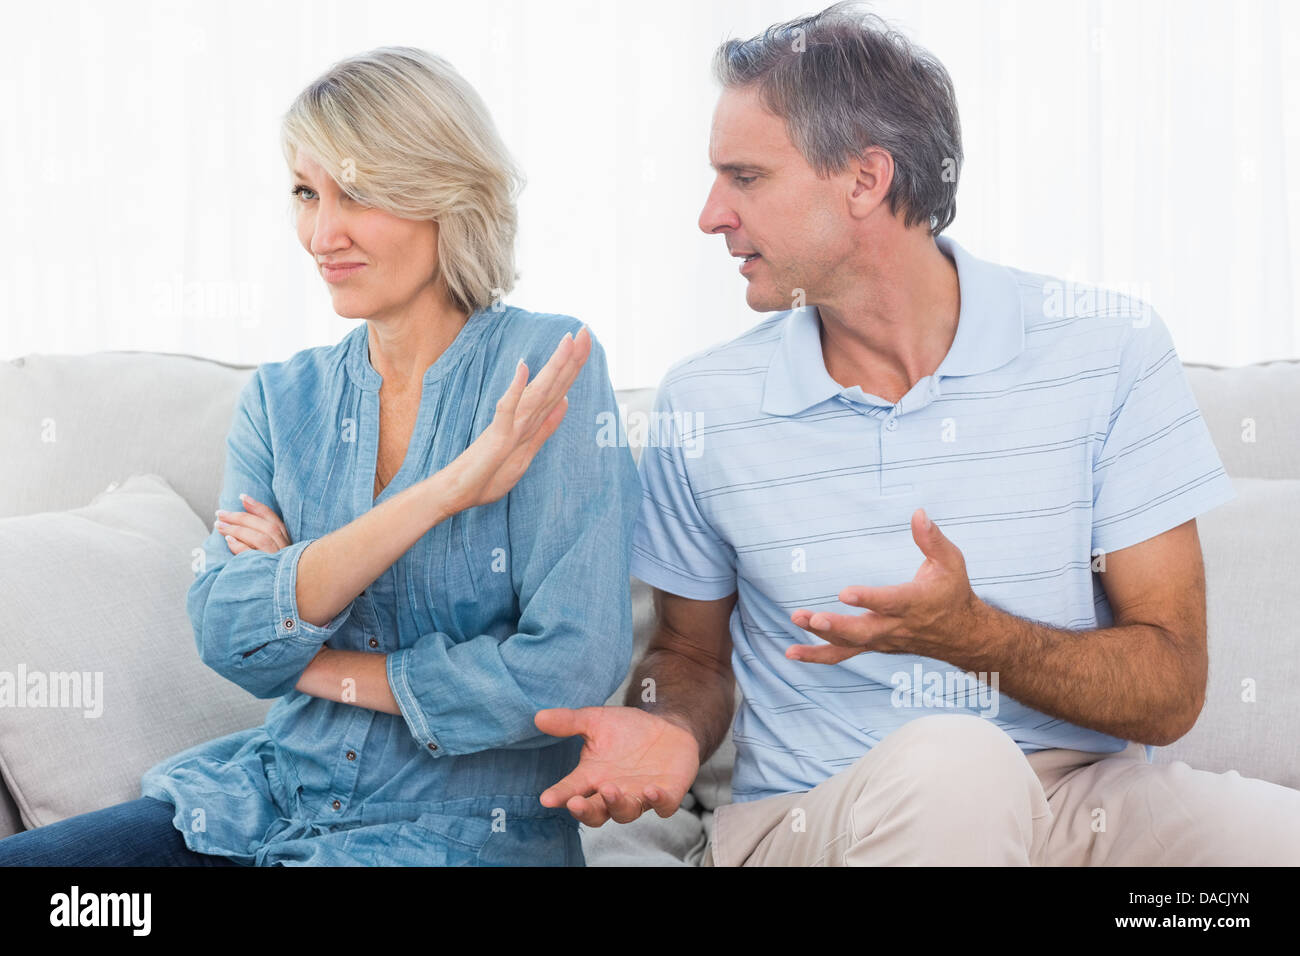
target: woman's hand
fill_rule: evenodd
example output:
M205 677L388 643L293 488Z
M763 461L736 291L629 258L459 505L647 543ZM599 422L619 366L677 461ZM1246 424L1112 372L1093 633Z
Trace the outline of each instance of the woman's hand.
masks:
M286 528L278 515L267 506L242 493L240 497L246 508L247 512L231 512L218 510L214 526L225 534L227 543L233 555L248 550L260 550L272 554L292 544Z
M558 427L567 409L567 392L592 350L590 333L584 324L575 338L567 333L537 376L528 384L528 367L521 361L510 386L497 403L494 420L473 443L443 470L443 474L450 481L452 506L458 511L495 501L509 492L523 475L541 446Z

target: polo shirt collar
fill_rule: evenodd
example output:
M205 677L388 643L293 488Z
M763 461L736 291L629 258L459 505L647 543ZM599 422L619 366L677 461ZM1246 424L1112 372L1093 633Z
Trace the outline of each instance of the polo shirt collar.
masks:
M952 239L942 234L934 239L939 248L954 261L958 274L961 301L958 324L951 347L934 374L934 378L979 374L1001 367L1021 353L1024 346L1024 318L1018 283L1009 268L974 257ZM815 307L788 311L781 339L766 373L761 411L775 415L794 415L846 391L826 370L820 339L820 319Z

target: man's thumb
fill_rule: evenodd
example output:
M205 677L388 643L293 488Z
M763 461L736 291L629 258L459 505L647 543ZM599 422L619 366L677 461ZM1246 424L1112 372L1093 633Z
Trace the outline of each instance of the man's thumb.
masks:
M588 724L586 709L556 708L548 708L537 711L534 717L534 723L541 732L554 737L568 737L585 732Z

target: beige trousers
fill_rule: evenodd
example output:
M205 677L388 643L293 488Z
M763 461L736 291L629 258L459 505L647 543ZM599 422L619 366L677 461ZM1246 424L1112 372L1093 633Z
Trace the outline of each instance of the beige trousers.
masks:
M703 866L811 866L962 865L1107 866L1300 865L1300 791L1238 774L1197 771L1184 763L1148 764L1141 743L1113 755L1053 748L1025 755L1008 734L978 715L938 714L912 720L886 737L849 768L809 790L718 807Z

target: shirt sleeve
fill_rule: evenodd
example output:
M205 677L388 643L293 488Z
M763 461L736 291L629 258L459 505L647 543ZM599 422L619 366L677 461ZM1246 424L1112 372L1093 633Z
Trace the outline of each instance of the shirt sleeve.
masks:
M1106 437L1093 464L1093 506L1092 547L1105 552L1119 550L1156 536L1237 497L1219 457L1165 323L1152 309L1129 330L1119 358L1119 374Z
M233 554L220 530L214 529L202 545L203 559L187 595L187 607L200 657L207 666L261 699L279 697L291 690L322 644L340 628L352 611L352 601L323 628L300 619L296 599L296 581L300 555L314 539L300 540L273 554L254 549ZM227 441L227 455L220 501L222 510L244 511L239 495L244 492L283 516L272 490L274 464L261 369L253 373L239 395Z
M713 600L731 595L737 589L735 549L721 538L698 509L686 468L685 456L703 454L700 438L688 423L698 426L699 415L680 415L673 405L666 378L656 393L652 414L651 440L641 453L638 466L643 492L632 548L631 571L634 576L661 590L692 599Z
M599 439L601 417L618 414L602 348L593 336L592 351L568 392L569 407L557 430L549 437L507 497L508 563L519 608L517 630L503 638L483 633L458 642L440 630L424 634L410 646L386 655L389 685L412 737L434 758L493 749L524 749L557 744L557 739L539 732L532 718L544 708L599 706L617 689L630 666L633 640L628 551L640 491L636 470L625 441L613 443ZM558 334L546 347L547 358L558 341ZM530 371L542 368L530 361Z

